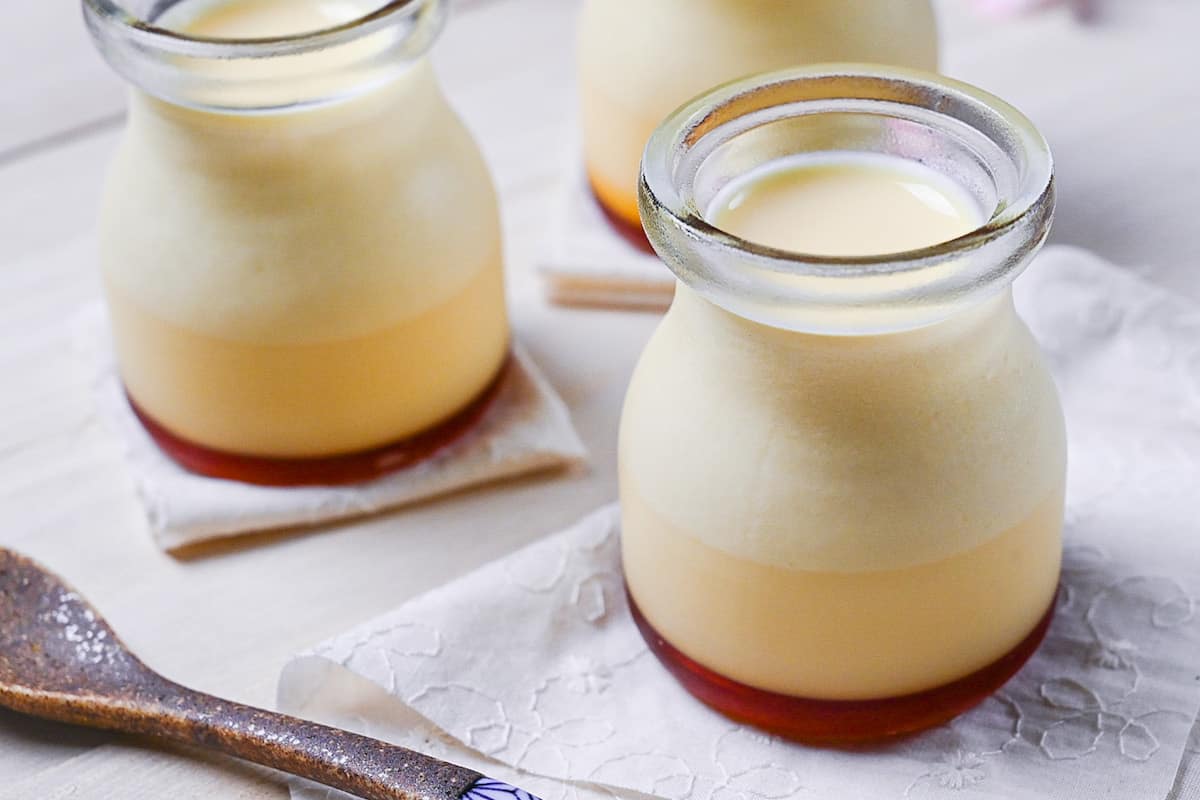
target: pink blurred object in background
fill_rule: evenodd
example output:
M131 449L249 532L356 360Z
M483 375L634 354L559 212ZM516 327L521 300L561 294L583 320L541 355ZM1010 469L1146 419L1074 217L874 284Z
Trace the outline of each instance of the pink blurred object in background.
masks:
M974 0L974 5L984 14L996 17L1009 17L1057 6L1068 6L1076 17L1082 20L1092 19L1096 10L1096 0Z

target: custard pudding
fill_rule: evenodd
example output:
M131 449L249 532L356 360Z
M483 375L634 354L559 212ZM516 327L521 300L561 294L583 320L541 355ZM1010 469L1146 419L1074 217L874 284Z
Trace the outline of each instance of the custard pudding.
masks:
M380 74L330 98L320 64L354 57L370 43L352 42L350 56L334 48L285 57L289 76L312 73L309 83L288 82L285 96L272 98L275 84L254 79L273 58L175 64L176 70L221 78L203 99L215 103L226 86L239 103L252 96L259 107L234 111L195 107L134 90L127 129L109 176L101 217L102 270L122 379L138 410L177 437L216 451L270 458L309 459L369 450L428 430L463 410L493 382L509 351L497 201L489 175L474 141L444 99L425 58L378 80ZM352 22L382 4L360 0L243 0L185 2L174 5L155 25L195 36L230 40L300 34Z
M611 216L640 230L637 196L639 162L651 133L674 108L707 89L747 75L815 62L872 62L936 70L938 58L936 23L929 0L811 0L801 3L790 0L586 0L579 24L579 85L585 166L593 191Z
M796 311L793 328L776 327L729 311L684 282L640 360L628 391L621 424L619 465L625 575L632 602L660 656L675 652L724 681L776 696L834 703L814 713L835 720L847 702L897 699L964 681L1021 650L1023 661L1045 627L1060 572L1065 466L1064 426L1055 388L1037 345L1015 312L1007 286L937 322L878 333L831 335L803 331L804 308ZM727 182L704 211L707 223L754 246L825 257L885 256L951 242L979 228L992 211L939 171L897 156L832 151L779 158ZM696 680L696 669L674 666L685 681ZM829 736L852 735L833 723ZM843 308L843 326L859 312Z
M835 700L883 698L934 688L984 667L1019 643L1047 612L1058 578L1065 461L1063 426L1054 388L1032 338L1004 295L965 317L918 331L868 337L821 337L772 329L734 316L680 285L673 305L639 361L627 397L621 426L620 467L625 572L632 597L655 630L692 660L747 685L784 694Z

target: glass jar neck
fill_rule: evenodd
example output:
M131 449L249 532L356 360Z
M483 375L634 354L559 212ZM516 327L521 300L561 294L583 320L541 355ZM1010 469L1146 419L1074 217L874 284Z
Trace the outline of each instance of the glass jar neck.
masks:
M85 17L96 44L110 65L139 90L166 103L193 109L230 114L262 114L317 107L357 97L395 81L424 56L444 26L445 8L442 0L393 0L367 15L335 27L304 34L254 39L216 39L193 36L155 26L155 20L162 15L164 4L140 0L83 0Z
M682 282L714 304L747 319L786 330L838 335L875 334L926 327L1004 292L1044 242L1054 211L1053 163L1046 142L1026 118L1005 102L973 87L920 71L857 64L813 66L753 77L723 86L681 108L653 134L644 154L639 202L646 233L659 255ZM880 155L914 161L956 183L985 211L983 225L951 241L901 253L860 257L817 256L777 249L735 236L711 224L706 215L715 198L732 182L785 159L825 153Z
M1005 287L990 297L959 309L953 314L928 325L876 333L848 335L809 332L759 322L721 307L685 285L678 287L670 312L673 323L688 329L687 340L707 343L739 359L760 360L773 375L784 373L810 375L834 364L846 374L853 374L856 364L876 373L882 363L902 368L919 363L927 365L938 363L948 370L951 364L984 364L1003 352L1014 329L1025 329L1015 311L1011 290Z
M270 114L191 107L160 98L136 88L132 90L129 108L129 125L145 137L154 130L159 142L175 138L174 146L194 145L208 148L219 147L232 162L265 158L272 160L271 148L279 148L282 137L294 146L314 147L329 136L354 136L389 137L398 144L411 131L419 128L445 108L445 101L430 62L422 57L383 85L338 101L274 109ZM373 131L382 123L388 127L385 131Z

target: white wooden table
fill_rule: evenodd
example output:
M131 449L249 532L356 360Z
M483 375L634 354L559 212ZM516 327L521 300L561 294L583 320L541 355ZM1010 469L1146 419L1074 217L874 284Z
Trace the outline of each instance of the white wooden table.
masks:
M518 334L564 396L593 455L590 472L562 477L518 481L383 516L298 534L266 535L201 550L181 560L154 548L117 446L95 417L86 381L68 349L68 321L78 305L98 294L90 236L104 168L119 133L124 92L86 40L75 0L11 3L0 36L0 376L0 543L29 553L68 577L103 610L130 645L154 667L195 688L270 707L278 671L290 654L549 532L615 496L615 436L622 393L638 352L657 320L650 314L553 309L545 304L533 269L572 121L574 1L568 0L464 0L434 56L450 96L482 143L501 189L509 249L510 299ZM1108 0L1098 24L1080 28L1062 11L1010 23L981 22L958 0L942 0L948 72L993 90L1021 106L1044 129L1058 156L1061 193L1056 239L1089 248L1200 300L1200 49L1193 44L1200 14L1197 0ZM276 775L232 761L0 714L0 800L76 798L279 798L286 794Z

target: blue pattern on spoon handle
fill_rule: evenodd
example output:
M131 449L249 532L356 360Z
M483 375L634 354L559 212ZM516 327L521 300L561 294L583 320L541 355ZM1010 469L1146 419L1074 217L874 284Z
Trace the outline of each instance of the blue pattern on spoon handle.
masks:
M538 797L524 790L501 781L484 777L476 781L464 794L462 800L541 800Z

